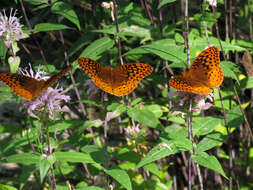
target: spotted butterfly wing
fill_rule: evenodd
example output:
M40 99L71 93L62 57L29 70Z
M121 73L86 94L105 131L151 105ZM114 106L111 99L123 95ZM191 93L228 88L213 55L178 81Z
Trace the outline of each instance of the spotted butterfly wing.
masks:
M53 76L47 80L38 80L31 77L25 76L21 74L5 73L0 73L0 80L10 87L12 91L23 98L27 100L32 100L45 90L52 85L67 72L72 68L68 67L64 69L59 73Z
M78 59L78 63L80 66L88 75L93 81L96 85L96 86L105 91L109 93L113 92L112 91L111 82L111 72L109 67L105 68L96 61L92 60L91 59L82 57Z
M202 83L198 81L190 79L184 76L176 76L169 81L170 87L172 87L179 91L189 92L197 94L208 94L212 92L212 89L206 86Z
M128 63L130 64L125 64L112 70L112 90L113 88L112 94L116 95L117 96L121 96L126 95L132 92L137 86L140 80L141 80L152 72L153 70L152 66L148 65L150 64L138 63Z
M142 63L132 63L117 67L118 68L112 69L111 67L107 67L105 68L97 62L88 58L80 58L79 57L78 62L80 66L92 79L95 84L100 88L105 91L109 93L117 96L121 96L126 95L130 93L136 88L139 81L152 72L153 68L150 65Z
M44 83L42 89L40 90L41 92L38 92L35 96L35 97L41 93L42 92L44 91L51 86L57 81L64 75L69 71L70 71L72 67L70 66L69 66L65 68L60 72L50 77L48 80L44 81Z
M220 61L219 50L217 47L213 46L206 49L199 54L194 60L189 70L189 75L191 75L194 80L201 80L202 83L206 84L207 87L214 88L220 86L223 80L223 74L222 69L220 66Z
M206 49L199 54L194 60L188 72L184 72L182 76L177 76L173 78L169 81L170 86L180 91L191 92L197 94L208 94L212 92L212 88L220 86L223 80L223 75L222 70L220 66L219 51L217 47L213 46L211 47Z

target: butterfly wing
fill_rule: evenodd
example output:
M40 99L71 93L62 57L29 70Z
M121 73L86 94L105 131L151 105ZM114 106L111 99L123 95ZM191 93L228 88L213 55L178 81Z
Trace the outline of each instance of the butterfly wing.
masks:
M34 97L38 96L41 93L47 89L51 86L57 81L73 67L70 66L65 68L62 71L52 76L47 80L44 83L42 87L42 88L36 90L35 94L34 92Z
M116 95L117 96L121 96L126 95L132 92L137 86L139 81L148 75L153 71L153 67L148 64L140 63L129 63L131 64L126 64L117 68L113 69L112 76L112 86L113 90L112 94Z
M174 78L170 79L169 83L170 87L172 87L179 91L189 92L197 94L208 94L212 92L212 89L209 88L202 83L197 81L195 81L190 78L188 78L184 76L175 76Z
M25 76L20 74L4 73L0 73L0 80L10 87L14 93L15 93L23 98L28 100L32 100L45 90L55 82L63 75L68 71L69 71L71 67L68 67L61 72L53 76L49 79L47 81L43 80L37 80L31 77Z
M97 86L103 90L107 92L112 94L112 88L111 83L112 85L111 74L111 70L109 67L105 68L96 61L92 60L91 59L82 57L83 58L79 58L78 61L79 66L83 69L96 85Z
M38 89L43 87L45 81L39 81L33 78L25 76L20 74L4 73L0 73L0 80L10 87L11 88L13 92L27 100L32 100L34 97L34 92L36 91L37 87Z
M223 74L222 69L220 66L219 50L217 47L213 46L206 49L199 54L194 60L190 68L188 73L186 73L187 78L192 78L192 80L198 81L202 82L205 85L210 88L212 88L220 86L223 80Z

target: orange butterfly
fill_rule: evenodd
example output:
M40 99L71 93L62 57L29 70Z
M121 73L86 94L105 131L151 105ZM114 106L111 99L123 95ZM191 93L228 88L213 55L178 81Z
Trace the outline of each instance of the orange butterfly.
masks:
M38 80L21 74L5 73L0 73L0 80L10 87L12 91L23 98L27 100L32 100L45 90L52 85L67 72L72 68L68 67L64 69L59 73L53 76L47 80Z
M223 81L223 74L222 69L220 66L219 50L217 47L213 46L206 49L199 54L194 60L188 72L183 72L183 76L176 76L169 81L170 86L174 88L179 91L189 92L197 94L208 94L212 92L212 88L219 87Z
M113 69L111 67L107 67L105 68L97 62L88 58L83 57L78 59L78 63L83 70L84 70L97 86L106 92L112 94L116 96L123 96L128 94L132 92L137 86L139 81L148 75L153 71L153 67L148 64L140 63L131 63L120 66Z

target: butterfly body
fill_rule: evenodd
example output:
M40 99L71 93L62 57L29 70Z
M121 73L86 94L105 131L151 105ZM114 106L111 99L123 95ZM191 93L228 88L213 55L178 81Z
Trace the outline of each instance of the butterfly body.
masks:
M194 60L188 72L184 72L182 76L176 76L169 81L170 86L174 88L179 91L189 92L197 94L208 94L212 92L212 88L214 88L220 86L223 80L223 76L222 69L220 65L219 51L217 47L213 46L206 49L199 54Z
M125 64L125 65L114 68L114 69L110 67L104 67L97 62L88 58L80 58L79 57L78 62L81 67L88 75L98 87L107 92L116 96L123 96L128 94L132 92L137 86L139 81L152 72L153 68L149 64L139 63L133 63Z
M53 76L47 80L38 80L21 74L5 73L0 73L0 81L4 82L7 85L11 88L13 92L27 100L31 100L35 99L38 95L44 91L49 87L52 85L67 72L72 68L68 67L64 69L59 73Z

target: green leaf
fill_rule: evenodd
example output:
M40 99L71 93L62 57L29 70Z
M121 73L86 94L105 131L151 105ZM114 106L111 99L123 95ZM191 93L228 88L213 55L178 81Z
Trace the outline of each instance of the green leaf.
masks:
M6 157L7 162L10 163L15 163L30 164L38 164L39 162L40 156L38 154L32 153L20 153L22 154L17 154Z
M160 118L163 114L163 112L160 105L156 104L152 104L150 105L146 105L145 108L154 113L156 117L156 118Z
M113 103L107 106L107 111L113 112L113 115L111 115L111 119L115 118L119 116L125 112L126 112L127 108L128 107L123 104ZM108 115L108 112L107 113Z
M132 185L129 177L127 173L123 170L116 168L112 168L110 169L104 169L105 173L109 175L122 185L124 187L128 190L132 190Z
M160 3L158 7L158 9L159 9L166 4L177 1L175 0L164 0L161 2Z
M52 155L48 157L44 155L41 155L40 158L39 162L40 174L40 179L42 183L44 179L44 178L46 175L51 165L53 165L56 160L54 156L52 156Z
M0 87L0 97L1 95L0 104L2 104L4 103L8 100L16 101L12 99L15 99L15 95L14 95L12 90L7 86L3 86L5 85L1 86Z
M38 129L34 128L32 128L27 135L28 136L24 136L17 139L12 142L5 147L3 148L5 149L1 150L4 154L5 153L12 150L16 150L20 148L21 147L33 142L38 138L40 134Z
M237 45L251 49L253 49L253 45L251 40L236 40Z
M61 30L68 29L72 29L72 28L65 25L52 23L42 23L35 25L35 26L33 30L34 33L43 32L50 31Z
M230 129L231 133L232 132L243 123L243 118L242 113L239 106L237 106L230 110L229 111L227 114L228 125ZM223 122L224 126L226 125Z
M227 179L228 179L219 162L215 156L210 156L206 153L204 152L202 152L195 155L191 155L193 156L191 157L193 161L194 161L198 164L202 166L210 169L215 171L219 173L224 177Z
M171 39L167 38L169 39L158 40L146 45L141 46L137 48L131 50L124 54L125 55L129 55L141 53L144 51L154 54L162 58L163 59L173 62L178 63L184 62L186 59L186 55L184 52L184 48L185 47L176 45L174 39ZM141 50L142 48L142 52Z
M158 177L160 178L161 177L160 172L157 165L155 164L157 163L153 163L152 161L152 163L145 165L143 168L147 170L151 173L152 173Z
M46 3L40 0L25 0L23 1L31 4L34 5L40 5L44 3Z
M214 133L209 134L200 141L197 145L197 152L201 152L206 151L212 149L212 148L222 144L224 142L228 139L226 135L221 134L223 133L216 132L212 132Z
M168 136L169 139L175 139L175 137L179 138L183 137L181 138L187 138L188 136L188 131L186 127L183 127L179 125L175 124L171 125L170 125L165 128L163 132L162 134L161 132L161 136L163 135ZM164 133L166 134L163 134Z
M136 99L132 100L130 105L133 106L141 102L142 100L142 98L134 98Z
M121 160L127 161L127 163L131 163L132 165L136 165L136 162L137 164L140 160L140 157L136 152L132 151L133 146L132 148L131 146L129 147L120 147L122 148L114 152L114 155Z
M195 122L193 124L193 132L194 136L197 135L195 136L200 136L205 135L213 131L218 125L222 123L222 119L213 117L204 117L206 118L201 118Z
M180 124L185 124L185 121L182 117L178 116L172 116L168 118L168 121L174 122Z
M107 154L105 150L100 147L96 145L89 145L82 147L81 150L82 151L89 154L92 159L97 163L105 163L109 161L110 159Z
M61 131L72 127L74 128L80 126L82 126L84 124L83 120L74 119L71 119L67 120L61 120L55 121L51 123L48 124L49 130L49 132L55 132L57 129L57 131Z
M81 29L80 26L79 20L77 15L74 10L70 5L71 4L65 3L67 2L63 2L57 1L59 2L54 3L52 7L51 6L51 10L53 13L61 15L76 25L79 30Z
M197 51L201 51L206 48L207 44L208 45L206 40L205 38L197 37L196 38L196 34L194 34L194 38L193 40L189 40L191 49L191 57L196 57L196 50ZM245 48L243 48L237 45L234 45L225 41L221 41L222 46L224 51L226 52L231 51L239 51L237 52L245 51ZM210 36L212 37L209 38L211 46L215 45L216 46L220 49L221 49L220 47L218 38ZM195 56L193 56L194 54Z
M177 33L176 32L174 39L175 37L175 42L178 43L179 43L183 44L184 42L184 38L181 34Z
M115 42L108 37L103 37L105 38L101 38L95 41L86 48L85 49L80 55L79 57L87 57L96 60L99 55L106 51L107 51L113 47Z
M16 188L11 186L7 185L0 184L0 190L18 190Z
M142 43L151 39L151 30L146 28L134 25L126 27L124 27L120 29L120 33L118 33L118 36L121 37L129 36L143 38L140 42L142 45Z
M245 88L249 89L253 88L253 77L246 77L248 78L244 78L244 79L240 81L240 89Z
M180 138L175 137L175 139L171 140L167 140L163 138L160 139L163 141L163 142L154 147L146 156L145 158L144 158L138 163L137 168L139 168L145 165L160 159L170 155L173 154L178 153L176 152L191 150L192 148L192 143L186 138L178 137Z
M7 47L4 43L3 40L0 40L0 56L1 62L4 62L8 48Z
M221 65L223 71L223 75L226 77L229 77L236 80L239 83L237 76L235 73L235 72L239 72L239 70L233 62L227 61L223 61L222 60Z
M159 126L160 125L160 121L157 119L155 114L146 108L144 107L142 110L138 105L133 108L130 108L127 112L127 113L131 118L140 123L142 123L150 127L155 128Z
M84 163L82 162L87 163L96 163L91 157L89 154L87 154L79 152L54 152L53 154L55 157L57 161L64 161L76 163Z

